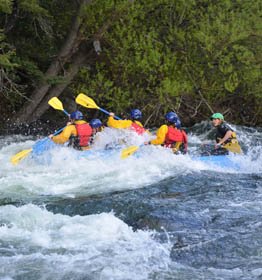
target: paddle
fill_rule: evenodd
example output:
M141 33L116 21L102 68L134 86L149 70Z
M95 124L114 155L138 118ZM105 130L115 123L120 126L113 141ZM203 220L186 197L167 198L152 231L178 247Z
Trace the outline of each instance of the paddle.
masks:
M144 145L145 144L141 144L143 145L137 146L134 145L124 149L121 152L121 159L124 159L130 156L136 152L140 147Z
M33 148L29 149L23 150L13 156L12 156L10 160L13 165L15 165L17 164L26 157L33 151ZM67 116L71 116L70 115L66 110L64 110L62 102L56 97L52 97L48 102L49 105L55 109L63 111ZM65 127L63 127L54 133L54 136L62 132ZM46 137L40 141L43 143L49 139L49 137Z
M26 157L33 151L33 148L31 148L29 149L23 150L13 156L12 156L10 160L13 165L16 165L17 164ZM58 134L63 131L65 127L64 127L60 129L54 133L54 136ZM49 137L45 137L44 139L38 141L42 141L42 143L43 143L48 140L49 140Z
M210 155L215 155L220 154L219 151L221 150L215 148L213 144L202 144L201 149L201 155L205 155L203 156ZM229 151L230 152L237 154L241 154L242 152L241 148L238 143L228 143L224 145L218 145L218 147L222 148ZM216 152L217 150L217 154Z
M77 104L82 105L84 107L92 109L97 109L103 112L108 115L110 114L109 112L104 109L100 108L95 102L92 98L89 97L82 93L79 93L75 100ZM114 115L114 117L115 119L120 120L122 119Z
M57 110L61 110L62 111L69 117L70 115L63 107L63 105L61 101L56 97L51 98L48 102L48 104L52 107Z
M22 151L18 153L13 156L12 156L10 160L13 165L16 165L17 164L23 159L29 155L33 149L32 148L30 149L22 150Z
M97 109L109 115L110 113L104 109L100 108L95 102L95 101L91 98L82 93L80 93L76 98L76 103L81 105L84 107L92 109ZM138 146L131 146L122 150L121 153L121 159L124 159L128 157L137 151L142 145ZM122 119L114 115L114 117L115 119L120 120Z
M241 154L242 152L240 145L236 143L228 143L222 146L222 147L226 149L230 152L238 154Z

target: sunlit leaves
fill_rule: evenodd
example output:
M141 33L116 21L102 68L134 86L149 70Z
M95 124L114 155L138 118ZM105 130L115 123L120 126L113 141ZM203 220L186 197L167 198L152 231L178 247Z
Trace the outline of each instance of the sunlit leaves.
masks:
M49 15L49 12L41 6L40 5L38 0L19 0L18 3L19 3L19 7L24 11L29 12L35 15L45 15L45 16Z
M12 12L12 2L14 1L10 0L0 0L0 12L6 13L9 14Z
M232 73L233 69L232 58L232 54L227 54L229 55L221 56L219 59L219 70L224 74Z
M233 92L237 87L239 83L237 74L235 71L234 73L230 74L228 78L225 82L224 85L225 83L225 87L229 92Z

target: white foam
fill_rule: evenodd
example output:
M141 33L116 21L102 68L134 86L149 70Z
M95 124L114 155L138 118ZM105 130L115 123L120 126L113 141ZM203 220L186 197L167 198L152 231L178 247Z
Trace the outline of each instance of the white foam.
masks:
M192 158L188 155L173 155L171 151L158 146L144 146L139 149L138 152L124 160L120 159L120 150L111 152L103 152L103 149L112 142L120 141L122 149L132 144L139 145L152 136L147 136L143 137L129 131L124 131L113 129L106 129L99 135L99 140L96 145L92 154L87 157L80 157L81 153L63 146L53 150L41 157L36 161L29 156L22 161L17 166L13 166L9 161L11 155L21 150L32 147L33 141L21 142L2 147L0 155L1 168L0 171L0 178L1 190L4 197L8 196L14 199L17 197L30 199L44 195L53 195L75 197L79 195L84 195L139 188L162 180L171 176L177 176L186 174L189 172L200 172L204 170L208 170L216 172L239 173L251 173L260 174L262 170L262 160L261 145L254 146L250 147L246 155L242 156L230 156L230 160L239 168L218 166L216 163L204 162ZM189 141L189 149L195 149L201 139L198 134L190 134ZM247 136L253 138L252 134ZM102 154L109 153L108 156Z
M7 206L2 206L0 214L1 227L0 228L0 239L6 244L13 243L12 252L10 257L1 257L0 262L0 266L11 271L16 269L16 265L22 262L26 264L31 255L35 265L40 260L48 265L56 262L56 270L63 272L65 265L77 275L78 273L90 273L90 269L99 272L101 279L126 279L125 276L129 275L135 279L146 279L150 273L167 269L170 260L169 256L171 248L171 244L160 243L154 239L154 232L139 230L135 231L112 213L104 213L86 216L76 216L72 217L60 214L53 214L45 209L30 204L21 207ZM17 256L15 252L21 252L26 247L27 254ZM44 267L40 273L55 273L51 270L47 271ZM62 256L59 252L63 252Z

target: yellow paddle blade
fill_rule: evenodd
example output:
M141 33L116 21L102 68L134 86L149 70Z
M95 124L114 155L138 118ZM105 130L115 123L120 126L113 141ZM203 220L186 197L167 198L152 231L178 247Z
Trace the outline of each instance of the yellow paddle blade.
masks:
M121 159L124 159L128 157L134 153L139 149L139 146L131 146L127 148L122 150L121 155Z
M233 153L239 154L243 153L242 152L240 145L237 143L229 143L222 146L222 147Z
M77 104L79 104L83 106L84 107L94 109L99 109L99 108L93 99L89 97L82 93L78 94L78 95L75 100Z
M22 151L18 153L11 157L11 160L10 160L13 165L16 165L17 164L23 159L27 156L30 155L28 154L32 151L32 147L31 149L22 150Z
M62 110L64 110L62 102L56 97L52 97L54 98L51 98L48 102L49 105L55 109L60 110L64 111Z

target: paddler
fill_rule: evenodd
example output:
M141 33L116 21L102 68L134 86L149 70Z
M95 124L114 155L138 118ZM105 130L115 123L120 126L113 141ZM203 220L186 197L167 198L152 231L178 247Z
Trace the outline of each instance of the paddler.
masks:
M74 111L76 112L71 113L66 127L61 133L56 136L52 135L54 134L49 135L49 138L53 140L56 144L63 144L69 141L69 145L78 150L85 150L89 149L90 142L93 131L90 125L84 119L83 121L83 116L82 112L78 111Z
M145 142L146 146L148 144L157 145L161 145L172 149L174 153L183 153L183 154L187 153L188 142L188 138L186 133L185 131L181 129L181 123L179 118L175 112L170 112L165 115L166 124L164 124L158 129L156 134L156 138L148 142Z
M140 121L142 118L142 112L138 109L132 109L130 113L130 120L118 120L114 119L115 114L112 112L110 112L109 117L107 123L108 127L110 127L120 129L129 129L135 131L137 134L142 135L146 130Z
M91 145L92 143L93 145L94 141L96 134L102 131L103 131L104 127L100 119L92 119L89 123L92 129L92 136L90 142Z
M224 116L220 113L214 113L210 118L212 122L212 124L216 129L216 133L215 137L216 143L213 151L211 151L211 154L222 155L228 154L230 152L228 151L238 154L242 153L242 151L237 139L236 134L236 133L224 120Z

